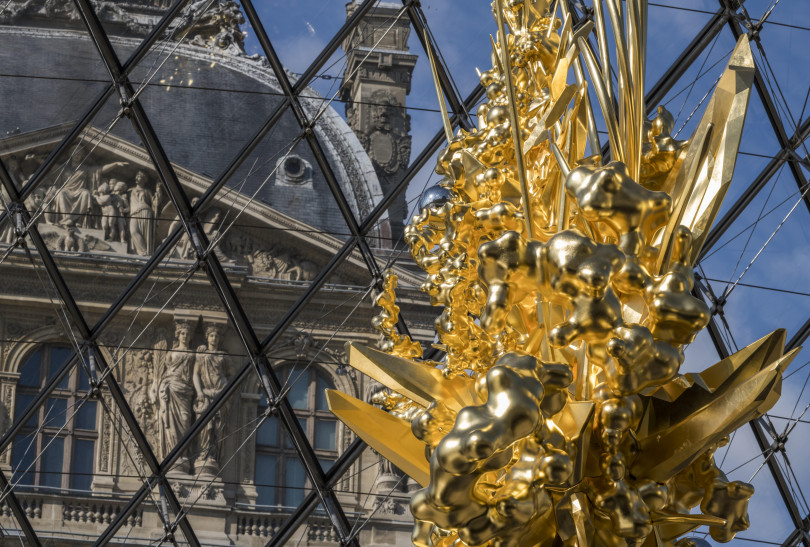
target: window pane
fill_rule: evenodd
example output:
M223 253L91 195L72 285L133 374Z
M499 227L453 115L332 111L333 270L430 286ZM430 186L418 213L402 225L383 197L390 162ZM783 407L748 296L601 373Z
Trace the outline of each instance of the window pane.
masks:
M95 442L91 440L75 439L74 441L73 456L71 468L71 488L79 490L89 491L91 486L93 475L94 447Z
M67 400L60 398L51 398L46 401L46 412L43 425L46 427L62 427L65 423L67 408Z
M318 458L318 460L324 472L328 472L334 464L335 460L330 459L326 458Z
M328 406L326 398L325 389L334 389L334 385L324 377L318 375L316 386L316 410L328 410Z
M255 483L258 494L256 503L259 505L277 505L275 484L276 482L276 457L270 455L256 454L255 477Z
M41 350L37 350L32 354L21 368L20 385L27 386L39 387L40 383Z
M277 446L278 422L278 418L275 416L271 416L266 420L258 430L256 439L258 444L266 446Z
M306 476L303 465L297 458L285 458L284 505L288 507L297 507L304 498L304 488L306 480Z
M45 436L43 439L43 448L45 449L41 460L41 477L40 484L44 486L56 487L59 488L62 484L62 479L64 448L64 438Z
M34 395L29 395L17 393L16 399L15 410L15 418L23 413L30 405L33 401L35 397ZM36 427L37 423L37 417L35 413L34 416L26 423L26 427Z
M305 374L298 376L297 372L292 370L289 382L295 382L290 388L288 395L288 399L293 408L298 409L304 409L308 408L307 395L308 388L307 375Z
M96 423L97 401L88 401L77 411L75 426L77 429L90 430L96 430Z
M78 366L76 370L78 375L78 391L81 393L87 392L90 388L90 384L88 376L85 370L82 366Z
M307 418L297 417L298 421L303 431L305 436L309 436L307 425ZM283 446L286 448L293 448L293 443L289 434L285 431L283 436L284 438Z
M72 349L67 347L50 347L49 378L54 376L62 365L69 359L72 354ZM68 389L69 387L68 383L70 374L67 374L58 385L58 389Z
M318 419L316 421L315 434L315 449L331 450L335 450L336 426L336 422L332 420Z
M18 435L13 442L12 457L13 482L20 482L18 484L33 485L34 481L34 471L33 464L35 457L36 450L35 441L35 434L29 435Z

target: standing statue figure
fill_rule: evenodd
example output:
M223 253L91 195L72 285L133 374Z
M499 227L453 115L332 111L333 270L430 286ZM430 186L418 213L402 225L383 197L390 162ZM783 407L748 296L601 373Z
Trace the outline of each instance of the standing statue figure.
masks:
M222 334L222 326L215 324L206 326L205 333L207 344L197 348L193 378L194 388L196 392L195 413L199 416L226 385L228 380L228 360L225 352L220 349ZM199 448L195 465L196 473L215 474L219 471L220 461L220 438L225 425L223 418L229 412L226 405L216 413L199 435Z
M137 173L135 181L136 186L130 190L129 206L130 214L130 240L133 252L142 256L148 256L152 254L154 243L154 228L155 210L160 199L159 186L157 197L146 187L147 177L146 173L142 170Z
M46 214L46 220L52 224L63 223L68 220L73 221L74 225L85 228L90 228L95 220L90 214L94 203L93 193L99 187L101 175L109 173L113 169L126 166L126 162L115 162L99 167L88 166L86 160L83 164L83 156L77 152L70 157L70 174L64 184L57 180L46 199L56 194L53 198L53 211Z
M179 320L176 324L175 336L176 340L171 350L163 352L163 357L158 359L153 383L149 394L151 402L158 407L158 428L159 434L158 445L159 457L163 457L174 448L179 440L192 423L192 401L194 394L194 389L191 381L195 357L189 346L191 335L191 323ZM190 473L189 458L184 454L178 458L175 468L181 472Z

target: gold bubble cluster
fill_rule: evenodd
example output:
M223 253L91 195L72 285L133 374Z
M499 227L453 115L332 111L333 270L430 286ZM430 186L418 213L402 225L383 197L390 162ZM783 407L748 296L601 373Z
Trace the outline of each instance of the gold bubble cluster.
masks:
M383 335L382 351L349 344L349 363L390 389L375 399L385 410L336 392L327 393L331 410L364 440L424 486L412 496L413 542L419 547L641 546L690 546L684 535L704 525L715 541L726 542L748 527L747 504L754 487L725 478L712 457L734 429L769 410L778 399L782 372L798 350L783 356L785 331L776 331L698 374L679 375L685 348L710 321L710 310L694 293L693 265L731 180L754 71L748 39L742 36L691 140L672 138L673 118L662 106L647 120L643 95L646 1L594 0L594 20L575 29L562 1L560 21L545 0L497 0L492 4L499 35L493 42L493 68L479 75L488 100L478 108L479 129L452 135L446 114L444 120L450 140L439 156L436 172L444 177L406 229L405 240L426 278L421 288L442 311L435 321L437 347L447 355L439 362L421 360L421 346L396 332L395 276L386 274L375 325ZM611 161L602 156L585 68L607 128ZM620 85L612 89L605 28L609 18ZM593 50L587 38L594 31L600 48Z

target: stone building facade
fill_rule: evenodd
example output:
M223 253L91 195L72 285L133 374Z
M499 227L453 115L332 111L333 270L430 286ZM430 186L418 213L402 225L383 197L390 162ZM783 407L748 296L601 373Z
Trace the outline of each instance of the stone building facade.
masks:
M113 317L108 310L180 222L139 138L128 124L113 124L123 109L114 97L104 103L25 203L38 229L87 323L107 322L99 346L155 455L162 459L246 359L244 346L203 270L194 268L193 245L184 236ZM349 236L312 151L292 138L299 132L292 115L283 117L208 207L203 227L258 336L267 335ZM133 79L146 82L141 99L185 192L202 197L263 116L281 100L281 86L263 58L245 55L240 6L228 0L219 0L202 12L204 2L192 2L167 32L168 52L156 77L151 60L133 72ZM38 536L54 545L88 544L113 520L148 475L143 458L107 390L92 394L97 371L76 366L64 377L38 412L21 428L0 463ZM310 480L253 373L176 462L169 482L203 545L265 545L310 490ZM20 189L68 133L105 75L71 0L10 0L0 11L0 63L13 78L0 78L0 96L18 106L0 111L0 158ZM299 421L325 470L350 445L354 435L326 410L323 389L334 388L360 398L370 398L377 386L348 367L343 347L346 341L376 342L370 293L373 281L358 252L325 283L266 357L285 387ZM379 48L370 67L369 38L349 37L346 97L364 103L348 107L348 124L330 107L314 126L352 211L362 219L407 166L410 150L408 120L403 109L416 56L407 52L407 24ZM30 248L16 246L19 217L10 213L0 229L0 433L5 433L74 351L73 326ZM351 522L368 520L359 538L363 545L409 545L410 524L406 493L415 485L368 449L334 488ZM126 58L167 9L167 0L136 2L108 0L93 3L119 57ZM147 545L164 536L165 508L157 486L132 514L112 542ZM433 314L416 291L420 279L399 268L401 305L415 338L431 342ZM334 545L338 539L325 513L316 509L290 542L295 545ZM0 507L1 544L19 545L21 532L6 501ZM378 235L401 234L404 203L376 227ZM305 106L313 117L321 104L312 98Z

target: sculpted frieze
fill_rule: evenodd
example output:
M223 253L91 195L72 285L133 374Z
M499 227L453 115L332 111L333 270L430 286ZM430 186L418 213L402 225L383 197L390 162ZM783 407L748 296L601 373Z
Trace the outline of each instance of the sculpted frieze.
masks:
M131 159L122 158L117 151L104 150L87 157L75 152L65 160L50 181L45 181L28 196L25 207L36 224L49 249L69 253L100 253L149 257L160 243L181 224L176 212L154 172L140 167ZM220 207L212 206L204 212L202 224L208 240L215 243L213 251L225 266L248 268L250 275L263 278L299 281L312 280L318 272L318 265L298 251L273 242L266 242L245 229L230 227L233 217ZM14 179L22 186L47 157L47 151L32 149L6 154L2 157ZM172 260L196 260L195 249L187 236L183 236L168 255ZM0 230L0 244L13 244L17 237L14 223L8 222ZM308 168L302 163L299 170L306 179Z
M127 371L124 383L126 398L142 429L160 459L172 450L195 419L202 413L225 386L232 371L232 363L222 344L224 325L207 321L200 329L196 321L182 319L174 321L174 333L170 340L163 329L147 332L144 337L147 348L130 350L127 355ZM222 461L221 446L230 405L226 403L199 434L192 449L184 451L178 459L173 469L175 473L217 475ZM205 344L198 345L193 350L192 339L205 338ZM132 461L124 466L132 468Z

